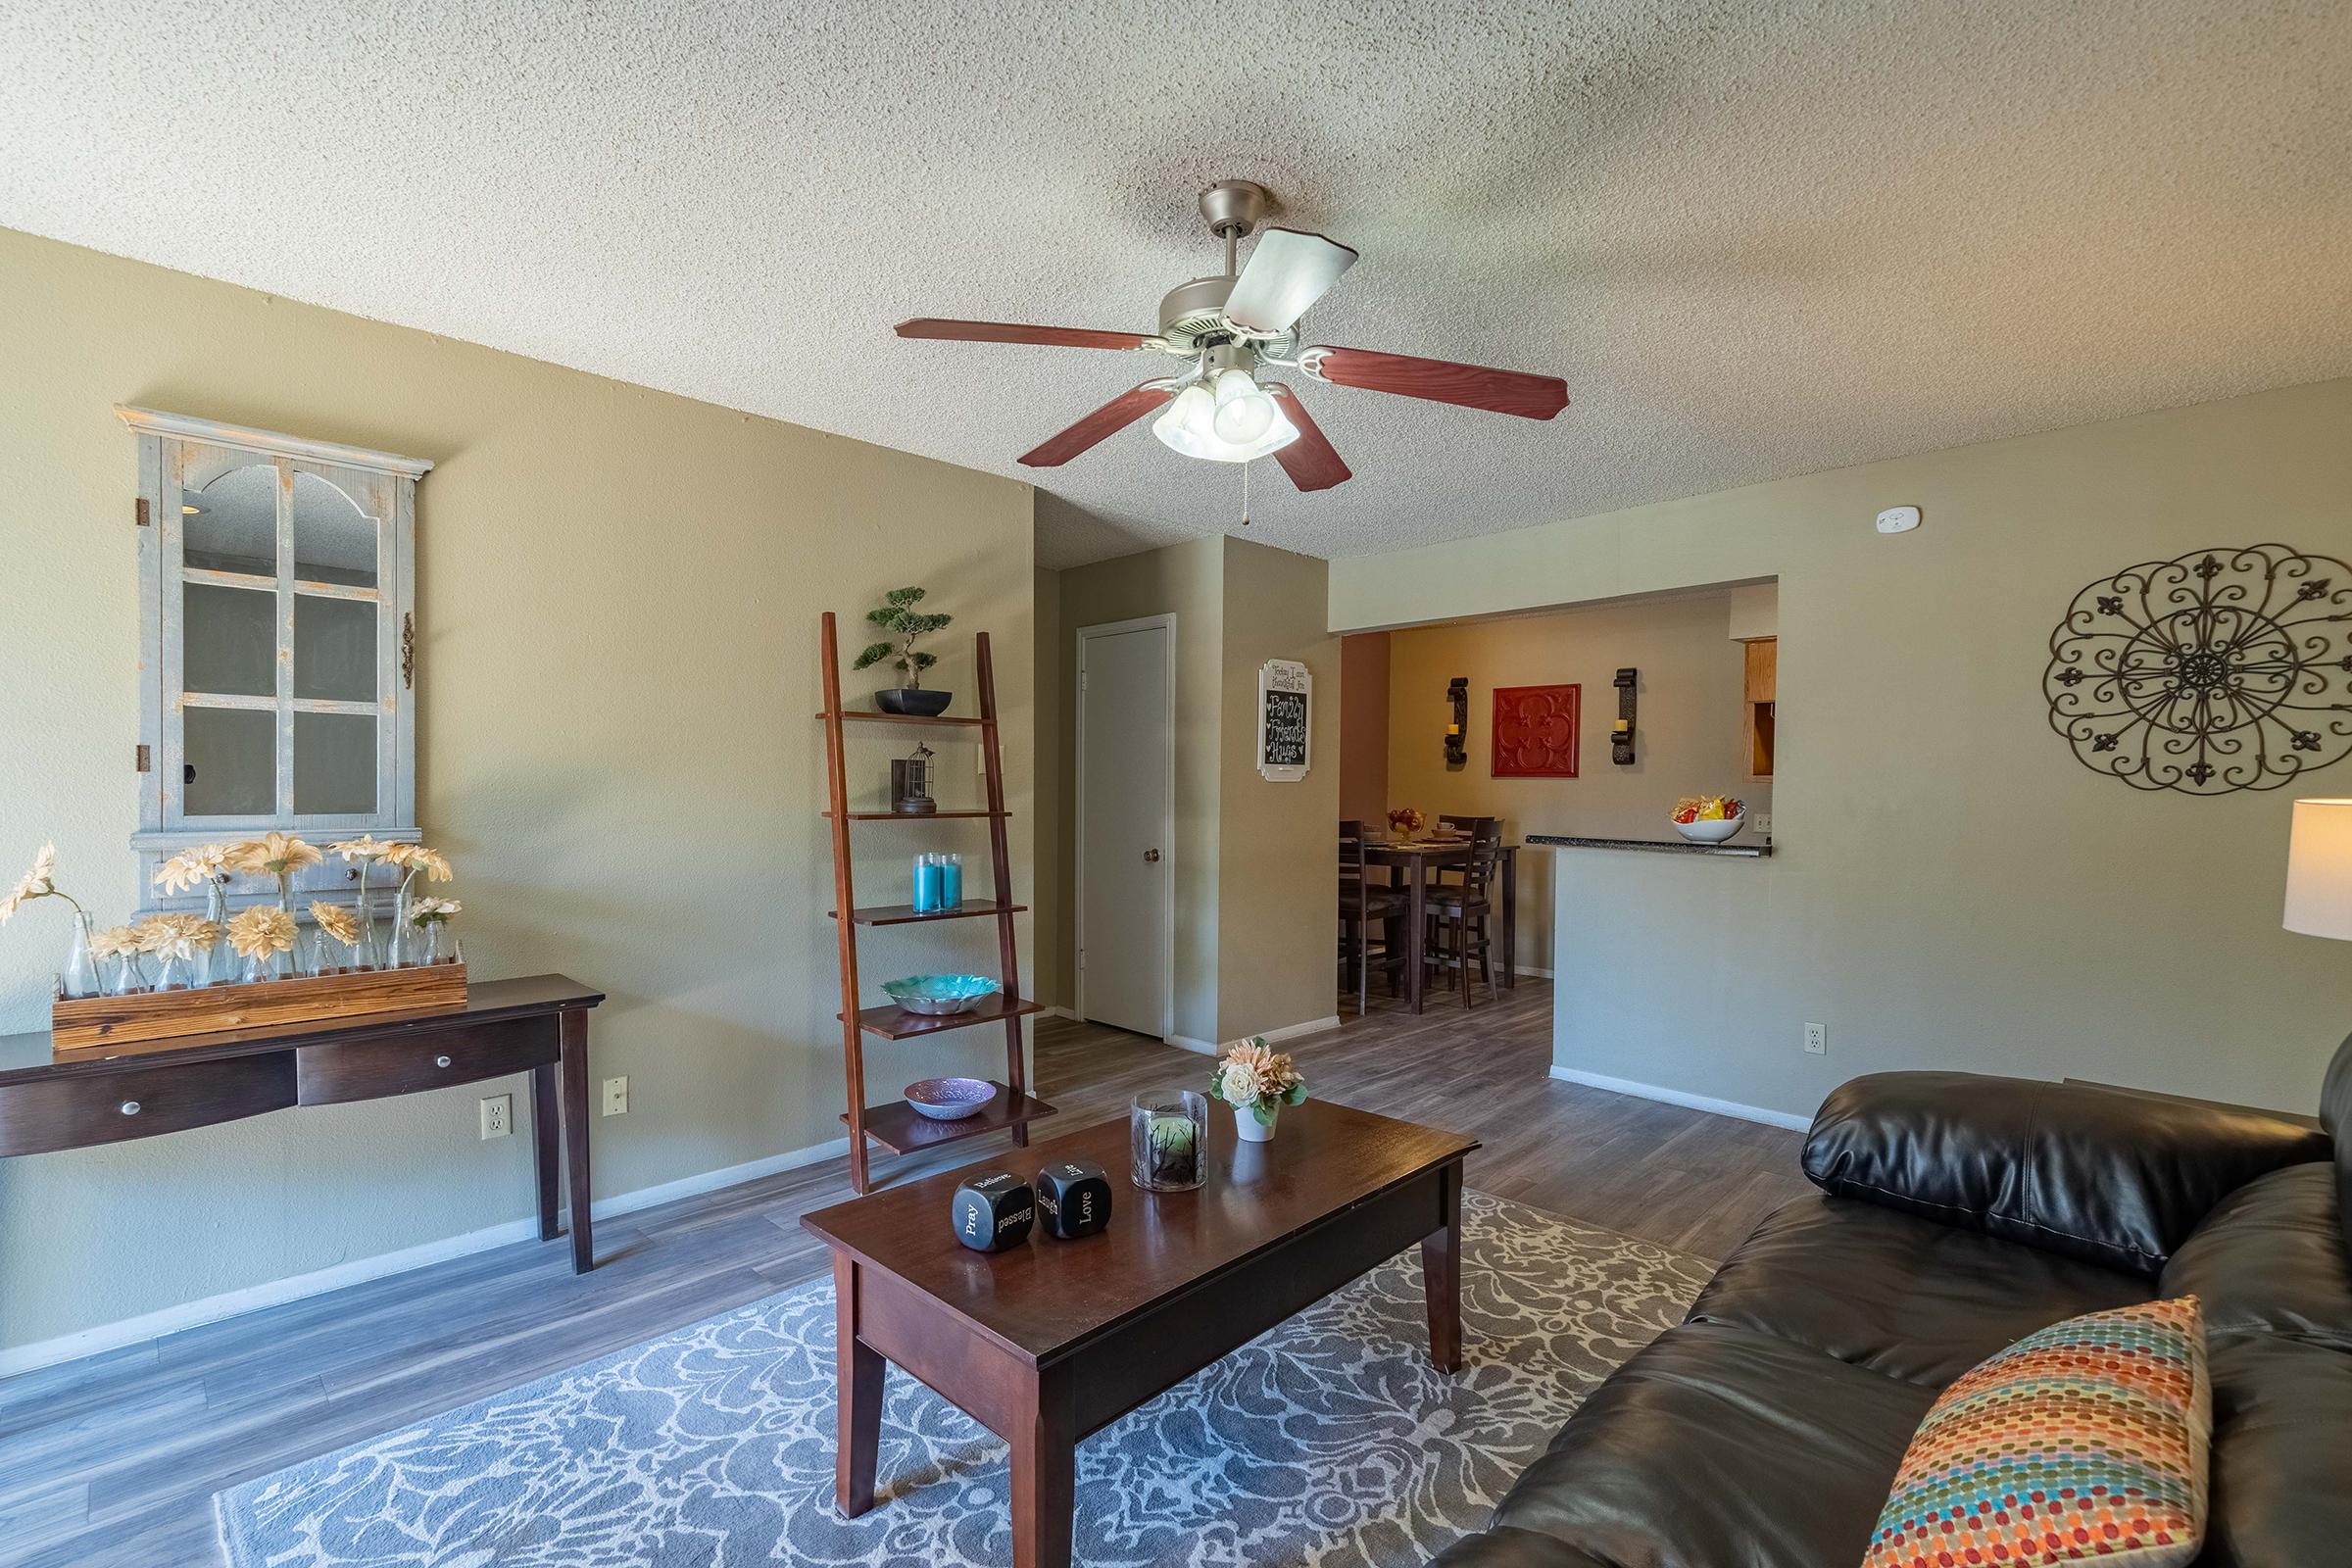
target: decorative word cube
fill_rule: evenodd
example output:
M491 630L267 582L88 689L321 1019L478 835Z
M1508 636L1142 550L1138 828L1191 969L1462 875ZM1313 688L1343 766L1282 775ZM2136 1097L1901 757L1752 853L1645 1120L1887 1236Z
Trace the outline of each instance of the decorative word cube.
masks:
M963 1183L956 1189L952 1201L952 1221L958 1242L980 1251L998 1251L1019 1244L1027 1238L1034 1222L1037 1205L1032 1188L1011 1172L995 1172Z
M1035 1183L1036 1203L1048 1234L1059 1239L1073 1239L1097 1233L1106 1227L1111 1210L1111 1188L1101 1166L1091 1161L1067 1161L1050 1165L1040 1170Z

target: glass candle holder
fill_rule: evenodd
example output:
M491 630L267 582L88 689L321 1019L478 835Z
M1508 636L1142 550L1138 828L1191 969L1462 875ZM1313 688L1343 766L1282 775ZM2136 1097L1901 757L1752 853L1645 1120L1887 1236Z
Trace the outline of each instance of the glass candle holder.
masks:
M1139 1189L1157 1192L1195 1190L1204 1185L1207 1154L1207 1097L1192 1091L1168 1090L1137 1095L1131 1105L1131 1179Z

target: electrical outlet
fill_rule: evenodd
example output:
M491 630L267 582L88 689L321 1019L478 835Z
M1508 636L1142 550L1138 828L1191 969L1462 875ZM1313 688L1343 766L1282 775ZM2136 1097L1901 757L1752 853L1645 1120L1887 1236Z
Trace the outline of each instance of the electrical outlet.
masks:
M1770 812L1759 812L1754 815L1753 828L1757 835L1764 839L1769 840L1772 834L1772 817Z
M479 1102L479 1137L483 1140L507 1137L513 1132L512 1094L504 1094L483 1098Z
M1804 1049L1806 1053L1816 1054L1827 1054L1827 1024L1807 1022L1804 1027Z
M608 1116L626 1114L628 1107L628 1079L624 1076L604 1080L602 1114Z

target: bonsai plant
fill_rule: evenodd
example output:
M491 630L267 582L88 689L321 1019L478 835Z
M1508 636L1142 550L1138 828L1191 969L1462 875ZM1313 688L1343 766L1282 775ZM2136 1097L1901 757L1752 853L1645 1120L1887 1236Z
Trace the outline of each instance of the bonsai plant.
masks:
M915 648L916 639L943 629L953 622L952 614L923 612L916 608L926 595L921 587L905 587L888 591L881 607L867 612L865 619L890 635L891 640L871 643L856 659L853 667L858 671L886 662L901 671L901 685L875 691L876 706L886 713L935 715L947 710L953 694L920 689L920 673L937 662L937 656Z

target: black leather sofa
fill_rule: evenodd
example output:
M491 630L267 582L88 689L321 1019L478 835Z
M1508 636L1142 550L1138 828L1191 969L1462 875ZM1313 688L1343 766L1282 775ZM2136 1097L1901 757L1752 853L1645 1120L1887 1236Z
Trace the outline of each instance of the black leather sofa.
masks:
M1598 1388L1498 1505L1491 1528L1441 1554L1443 1568L1848 1568L1859 1563L1908 1441L1940 1389L1984 1357L2039 1327L2086 1311L2192 1292L2204 1300L2214 1391L2211 1525L2199 1564L2214 1568L2321 1568L2352 1561L2352 1039L2327 1073L2319 1131L2283 1118L2098 1088L1950 1073L1888 1073L1847 1083L1823 1105L1803 1149L1804 1173L1824 1192L1774 1211L1717 1274L1686 1317Z

